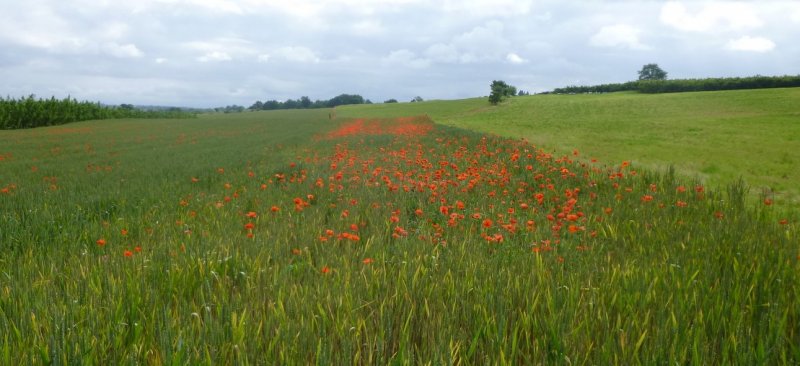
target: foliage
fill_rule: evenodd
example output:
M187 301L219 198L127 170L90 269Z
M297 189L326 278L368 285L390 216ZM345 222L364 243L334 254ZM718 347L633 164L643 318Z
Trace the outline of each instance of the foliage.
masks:
M638 80L667 80L667 72L661 69L657 64L652 63L650 64L645 64L642 68L638 73Z
M516 87L509 85L503 81L493 80L490 86L491 91L489 97L489 102L494 105L500 103L504 98L514 96L518 93Z
M49 99L38 99L33 95L24 98L14 99L9 97L5 98L0 97L0 129L18 129L59 125L72 122L102 119L129 118L192 118L195 114L179 110L171 110L151 111L139 109L129 104L123 104L118 107L104 106L99 103L94 103L86 101L80 102L70 97L60 100L53 97Z
M561 88L556 88L551 92L555 94L577 94L600 93L608 93L626 91L637 91L639 82L635 81L630 81L632 82L603 84L591 86L569 86Z
M355 94L356 95L346 94L341 94L329 100L317 100L312 103L308 96L303 96L297 100L289 99L283 102L275 100L261 101L257 101L247 109L254 110L269 110L292 109L314 109L335 107L340 105L361 104L372 104L370 100L365 100L362 96Z
M553 93L562 94L605 93L624 91L635 91L643 93L662 93L685 92L754 89L800 87L800 75L796 76L763 76L720 78L688 79L656 80L646 80L621 83L604 84L592 86L571 86L553 89Z
M796 87L800 87L800 75L796 76L777 76L773 77L761 76L757 76L738 78L720 78L688 79L668 80L662 81L658 80L646 81L638 83L637 90L643 93L662 93L683 92L706 91L777 88Z
M384 103L384 104L393 103L398 103L397 99L392 98L392 99L385 100Z
M245 111L245 107L237 105L229 105L227 106L214 108L214 112L221 113L240 113Z
M420 102L424 101L422 97L418 96L416 96L409 102Z
M800 360L800 291L797 220L773 204L748 205L740 183L719 192L671 173L642 170L627 162L592 163L577 152L555 154L526 142L435 125L425 117L327 120L328 109L201 116L198 121L102 121L0 134L2 225L0 232L0 363L53 364L797 364Z

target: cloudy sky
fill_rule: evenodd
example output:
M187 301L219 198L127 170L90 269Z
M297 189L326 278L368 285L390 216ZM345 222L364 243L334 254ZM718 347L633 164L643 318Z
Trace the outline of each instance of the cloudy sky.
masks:
M105 102L210 107L234 104L248 106L257 100L297 98L305 94L312 99L327 99L342 93L360 94L377 102L393 97L404 102L418 95L426 99L450 99L487 95L491 80L501 80L534 93L568 85L620 82L634 79L643 64L656 62L674 78L800 74L800 1L631 1L493 0L105 0L0 0L0 95L16 97L32 94Z

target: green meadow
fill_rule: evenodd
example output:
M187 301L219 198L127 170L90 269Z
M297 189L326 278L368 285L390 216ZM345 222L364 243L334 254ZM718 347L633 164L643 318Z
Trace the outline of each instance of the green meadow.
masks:
M494 108L483 99L232 114L210 114L187 120L108 120L73 123L62 126L0 132L0 364L323 364L566 364L797 364L800 360L800 236L796 207L797 183L798 89L659 95L550 95L513 98Z
M719 189L741 178L749 185L754 195L765 193L780 201L797 205L800 201L800 129L800 88L658 94L621 93L566 95L537 95L510 98L498 106L489 106L485 98L451 101L435 101L419 103L342 107L338 112L340 116L388 116L407 114L427 114L438 123L515 138L524 138L538 146L564 153L578 148L582 156L609 163L631 160L638 165L657 170L665 170L671 166L682 175L699 179Z

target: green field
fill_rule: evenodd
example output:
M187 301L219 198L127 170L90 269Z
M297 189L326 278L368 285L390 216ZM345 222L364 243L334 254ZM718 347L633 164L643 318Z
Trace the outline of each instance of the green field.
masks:
M800 235L797 213L769 195L755 202L742 184L715 185L666 170L656 132L696 145L690 127L715 136L704 146L733 145L737 135L717 136L710 131L743 131L747 138L770 137L774 125L783 146L796 144L788 100L797 100L796 90L709 94L703 103L688 95L531 96L493 107L480 100L336 108L337 118L329 120L330 109L206 115L194 120L106 120L0 133L0 364L580 364L796 364L800 362ZM685 152L674 152L699 166L670 159L681 173L713 164ZM714 160L721 181L739 152ZM446 125L458 125L515 136L487 135ZM772 169L797 163L787 154L788 164L770 160ZM696 115L714 100L721 106ZM747 164L757 165L753 149Z
M582 156L611 164L631 159L635 164L662 171L672 165L680 174L699 179L715 187L722 187L741 178L751 187L754 194L759 195L765 192L777 201L800 205L800 93L800 88L776 89L660 94L617 93L596 95L539 95L513 98L496 107L489 106L485 98L453 101L439 101L394 105L350 106L339 108L339 116L388 116L408 114L427 114L438 123L516 138L524 138L538 146L564 153L578 148Z

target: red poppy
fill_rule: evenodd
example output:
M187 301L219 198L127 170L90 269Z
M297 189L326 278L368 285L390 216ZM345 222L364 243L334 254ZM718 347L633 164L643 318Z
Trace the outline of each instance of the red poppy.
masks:
M362 262L363 264L368 265L372 263L373 263L373 259L371 258L366 258L362 260Z
M257 217L257 213L252 211L251 211L246 214L246 216L249 218L255 218Z
M131 257L133 256L133 252L129 250L125 250L123 254L124 254L125 257Z
M106 245L106 240L102 238L96 241L96 244L101 247Z
M327 266L323 266L321 270L320 270L322 274L328 274L330 272L330 268Z
M251 222L249 222L244 225L244 228L248 230L252 230L254 228L254 224Z

